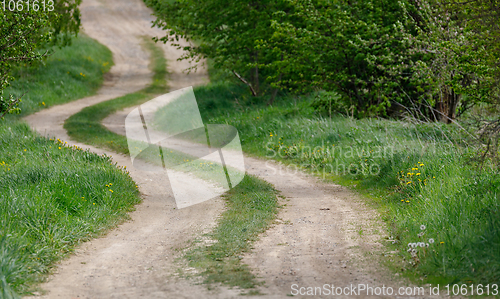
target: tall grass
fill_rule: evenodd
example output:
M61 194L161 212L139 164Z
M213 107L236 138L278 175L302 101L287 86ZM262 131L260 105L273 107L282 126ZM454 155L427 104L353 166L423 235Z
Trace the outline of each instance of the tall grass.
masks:
M18 298L18 294L27 294L35 284L43 279L57 261L73 250L77 244L101 234L127 218L127 214L140 199L136 186L126 171L111 164L111 159L74 148L70 148L60 141L43 138L35 133L15 115L10 115L0 122L0 298ZM112 63L110 50L91 39L80 35L70 47L59 49L43 64L29 67L22 65L13 73L17 78L5 92L19 95L27 91L21 104L22 116L53 105L68 102L94 93L103 80L103 72L107 71Z
M44 61L33 65L21 65L16 68L13 74L15 79L3 93L19 96L25 93L20 104L21 116L27 115L51 106L65 103L91 95L98 89L103 79L103 74L107 72L113 64L111 51L94 40L80 33L79 37L72 40L72 45L61 49L55 48L54 54Z
M276 106L266 107L264 98L251 99L234 93L235 87L228 83L219 82L208 86L195 88L195 92L204 120L210 123L227 123L238 128L244 151L254 155L275 159L298 169L312 172L326 179L349 185L371 196L390 227L394 240L394 248L400 252L402 263L395 266L413 277L427 277L427 281L445 283L458 282L481 283L497 283L500 279L500 175L493 167L479 173L470 158L476 150L468 146L466 136L456 127L439 123L423 123L378 119L357 119L341 116L325 117L319 114L312 108L315 95L298 99L283 96ZM429 247L410 248L407 243L429 243ZM425 224L425 231L419 228Z
M98 235L125 219L132 206L139 202L138 192L135 184L125 171L117 168L109 158L68 147L63 143L43 138L33 133L27 125L18 123L0 125L0 224L0 280L5 282L16 291L23 293L32 282L40 281L41 274L48 273L53 263L72 250L75 245Z

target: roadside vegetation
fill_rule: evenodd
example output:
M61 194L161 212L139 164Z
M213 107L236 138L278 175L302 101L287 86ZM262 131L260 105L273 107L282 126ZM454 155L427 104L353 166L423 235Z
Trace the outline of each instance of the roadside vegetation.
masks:
M253 155L277 160L293 169L310 171L326 179L350 186L366 195L390 226L390 249L396 250L401 258L391 266L419 282L484 284L500 281L500 129L499 6L486 0L440 2L435 0L327 1L319 0L247 1L144 0L156 12L156 26L168 30L160 40L174 42L180 37L196 41L187 49L186 59L208 58L212 64L212 84L194 89L205 123L227 123L238 128L244 151ZM49 106L74 100L94 93L112 63L109 50L84 37L77 38L69 48L70 35L79 31L79 0L55 0L55 11L8 12L0 10L0 119L0 261L0 296L10 298L26 292L49 271L51 266L80 242L102 233L126 218L126 214L139 200L135 186L125 170L113 166L108 158L65 146L62 141L45 139L32 132L15 114L26 115ZM248 175L226 198L228 207L215 230L206 237L218 241L210 246L197 246L188 251L188 260L205 274L205 282L252 288L259 283L238 259L259 233L269 226L278 208L274 189ZM121 109L142 103L167 90L165 62L159 50L145 39L145 47L153 51L154 84L141 91L84 109L64 123L68 132L75 140L127 154L126 138L107 131L99 122L108 115Z
M271 173L306 170L328 180L352 187L367 196L389 225L392 238L389 247L398 251L401 258L394 267L395 271L414 278L425 278L424 282L439 283L496 283L500 277L500 258L498 254L500 203L499 199L500 175L493 164L485 163L481 172L476 148L469 143L471 137L457 126L443 124L380 119L358 119L337 113L330 117L329 112L318 108L318 102L327 95L320 93L296 99L283 95L274 106L267 106L265 98L255 98L243 92L245 87L225 82L219 82L196 88L195 92L203 118L209 123L225 123L235 126L239 132L243 148L246 153L279 161L289 166L288 170L284 168L269 169Z
M331 1L313 0L265 1L179 1L145 0L156 12L156 25L166 31L161 41L175 43L178 36L195 40L184 59L206 58L212 63L212 84L194 89L204 120L209 123L227 123L238 128L244 151L248 153L280 161L295 169L310 171L324 178L348 185L367 195L389 225L391 238L389 248L397 250L401 258L392 268L414 278L416 282L447 283L497 283L500 278L500 175L500 121L498 116L500 108L499 30L500 8L489 1L477 0L464 2L414 1Z
M63 258L80 243L101 235L127 218L127 214L140 199L136 186L125 170L117 167L105 156L101 156L69 146L63 141L45 138L35 133L16 115L7 114L0 124L0 298L17 298L19 294L26 294L50 272L55 262ZM19 105L22 116L50 106L75 100L93 94L103 80L103 75L112 64L111 51L90 38L81 35L72 41L72 45L55 51L48 59L31 66L22 65L13 69L15 81L4 91L16 95L26 93Z
M103 75L113 66L112 54L110 50L85 35L81 35L77 38L73 39L71 47L53 48L56 52L45 60L32 64L22 64L12 71L14 79L4 91L5 94L10 94L17 98L24 94L19 105L21 117L51 106L70 102L94 94L100 86L103 80Z

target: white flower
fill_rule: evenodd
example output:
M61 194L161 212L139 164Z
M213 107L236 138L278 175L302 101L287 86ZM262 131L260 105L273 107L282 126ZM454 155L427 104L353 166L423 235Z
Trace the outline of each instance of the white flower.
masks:
M425 230L426 228L426 226L425 225L421 225L420 228L421 230Z
M421 242L419 242L419 246L422 247L426 246L425 245L425 243Z
M426 247L429 247L429 243L426 243Z
M430 244L434 243L434 239L432 238L430 238L429 241Z
M418 237L422 237L424 233L425 232L422 232L417 235Z
M412 243L408 243L408 246L411 247L412 247Z

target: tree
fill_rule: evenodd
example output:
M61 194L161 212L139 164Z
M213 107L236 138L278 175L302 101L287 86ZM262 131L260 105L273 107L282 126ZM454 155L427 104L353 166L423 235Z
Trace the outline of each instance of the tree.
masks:
M416 1L353 1L289 0L295 9L274 13L273 28L275 32L270 40L261 42L262 47L271 49L284 60L276 59L267 65L276 78L285 72L287 78L278 85L291 91L300 93L316 89L340 92L358 117L389 114L395 104L411 112L413 116L429 120L453 121L456 116L479 102L488 102L494 93L495 84L494 75L497 70L492 62L497 61L498 51L492 51L488 41L473 23L460 19L457 13L436 2Z
M20 63L31 63L42 59L50 55L51 51L48 46L55 45L64 46L70 42L70 35L78 32L80 22L78 6L82 0L59 0L54 3L54 11L40 9L36 11L33 9L29 10L26 8L12 11L8 10L0 10L0 119L7 113L19 112L18 104L21 98L14 99L11 95L6 98L3 97L3 91L8 85L13 78L10 74L13 67Z
M256 47L256 41L269 39L272 33L270 29L273 13L285 7L287 1L277 0L237 0L231 1L209 0L204 1L190 0L174 1L146 0L146 4L154 9L157 19L154 24L165 30L166 36L159 39L165 42L170 41L179 46L178 41L180 37L192 42L190 46L183 47L187 54L183 58L197 61L201 58L209 58L213 60L216 68L226 70L233 73L235 77L248 85L254 96L262 94L265 89L261 84L265 81L266 74L261 73L260 65L269 62L269 50Z
M261 47L272 50L276 57L281 57L264 66L271 70L273 81L282 88L298 93L302 93L317 89L340 92L353 110L353 114L360 116L385 115L392 102L402 102L411 87L408 82L411 58L407 55L409 44L404 33L412 21L406 16L405 3L387 0L375 1L353 1L289 0L294 9L275 13L272 25L274 32L271 40L261 42Z
M460 17L460 13L438 3L421 1L414 4L418 9L418 14L413 15L418 33L412 40L412 50L414 54L413 80L419 83L425 91L421 96L420 101L425 103L429 118L449 123L453 121L458 115L480 102L489 102L494 94L496 68L492 62L498 57L496 52L492 51L488 41L476 25Z

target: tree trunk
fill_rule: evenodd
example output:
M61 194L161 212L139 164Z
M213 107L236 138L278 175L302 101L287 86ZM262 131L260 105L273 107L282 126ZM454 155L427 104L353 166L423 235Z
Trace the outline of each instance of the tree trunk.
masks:
M271 97L267 104L269 106L273 104L277 95L278 89L279 88L274 88L276 89L273 89ZM282 78L282 74L280 74L278 80L278 82L280 82Z
M255 68L254 78L254 82L253 85L256 93L259 94L259 70L257 66Z
M261 94L260 93L259 88L259 76L258 59L258 52L255 52L254 57L255 55L255 61L256 65L254 71L253 80L253 84L252 84L254 88L257 95Z
M452 88L446 86L442 88L440 100L436 104L435 108L437 111L437 120L446 123L451 123L456 117L456 111L460 100L460 96L456 94Z

